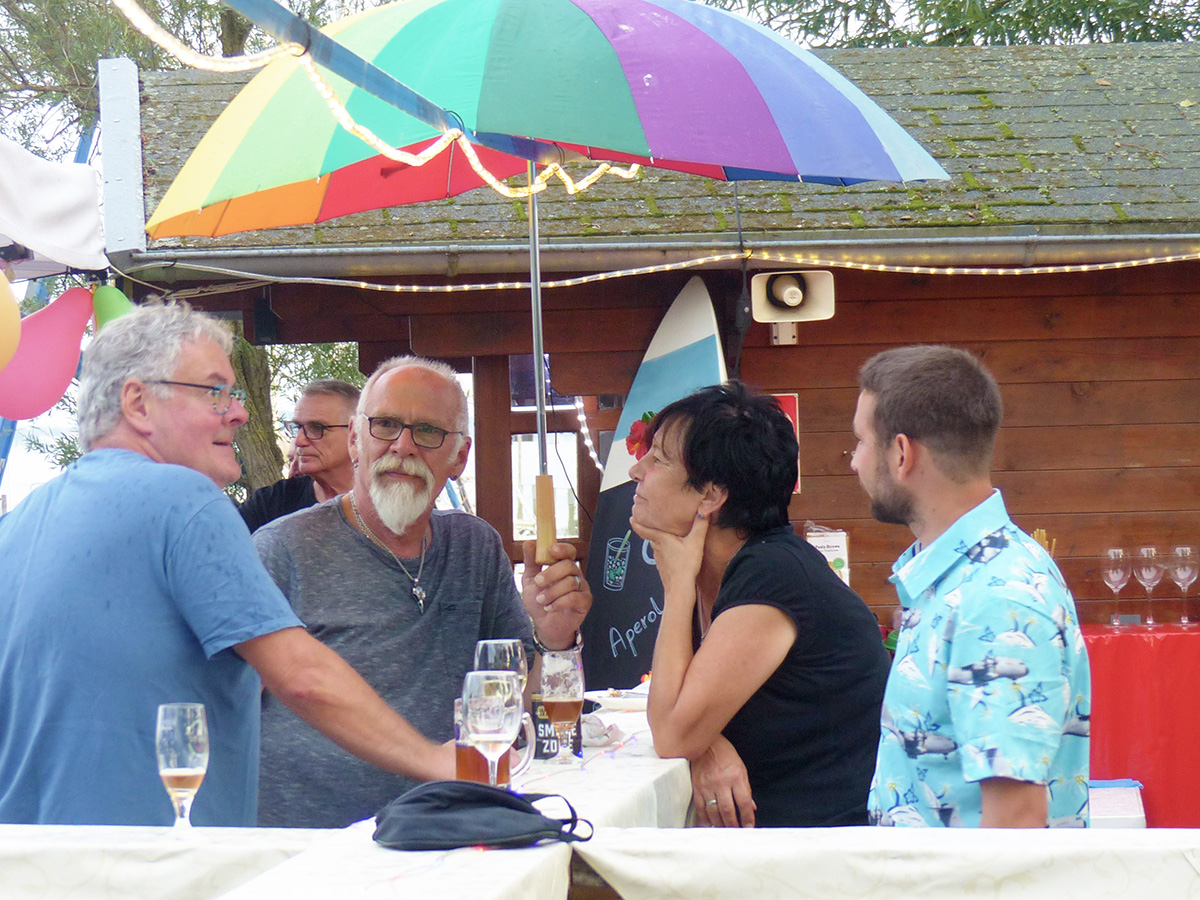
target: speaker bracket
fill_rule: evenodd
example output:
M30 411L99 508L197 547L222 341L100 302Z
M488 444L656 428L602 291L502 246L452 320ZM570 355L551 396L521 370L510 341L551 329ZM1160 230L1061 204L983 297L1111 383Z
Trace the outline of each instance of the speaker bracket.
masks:
M770 342L772 346L791 345L798 345L798 329L795 322L771 323L769 327L770 333Z

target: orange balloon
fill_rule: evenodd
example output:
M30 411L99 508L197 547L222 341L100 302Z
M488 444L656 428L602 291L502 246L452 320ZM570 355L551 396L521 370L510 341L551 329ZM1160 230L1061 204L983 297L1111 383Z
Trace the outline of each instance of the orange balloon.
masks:
M20 342L10 362L0 373L0 417L17 420L33 418L45 412L61 399L77 370L81 353L81 342L87 323L93 312L91 291L81 286L67 291L47 306L21 320Z
M21 333L21 318L18 304L6 277L0 272L0 370L4 369L16 353Z

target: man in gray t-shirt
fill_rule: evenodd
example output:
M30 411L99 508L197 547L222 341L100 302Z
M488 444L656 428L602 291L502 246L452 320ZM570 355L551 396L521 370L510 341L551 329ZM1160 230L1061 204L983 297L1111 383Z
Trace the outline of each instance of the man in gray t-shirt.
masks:
M554 544L555 563L544 568L532 563L531 545L526 547L526 567L519 594L501 538L486 522L464 513L434 511L432 504L448 478L460 476L471 444L466 432L466 400L451 369L426 359L403 357L384 362L366 383L351 430L351 454L356 471L352 492L267 525L253 535L264 564L310 632L345 657L395 710L428 739L444 742L452 737L452 704L471 665L477 639L520 637L529 648L564 648L578 641L578 628L592 601L570 544ZM259 816L262 826L340 827L369 816L415 783L360 763L267 697L264 701Z

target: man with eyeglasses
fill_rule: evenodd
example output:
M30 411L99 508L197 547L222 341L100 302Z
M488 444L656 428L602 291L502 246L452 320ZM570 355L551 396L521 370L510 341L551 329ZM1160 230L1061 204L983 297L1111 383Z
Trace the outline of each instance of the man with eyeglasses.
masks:
M339 379L321 379L304 385L292 419L283 423L286 433L293 439L296 454L289 477L253 492L238 508L251 533L273 520L345 493L351 488L353 469L349 454L349 424L359 399L359 389Z
M262 687L311 725L372 764L423 779L453 777L453 748L434 744L414 731L335 653L308 634L260 562L244 525L221 489L241 474L232 441L248 418L230 361L231 334L220 322L181 305L148 304L106 325L84 352L77 409L83 457L0 520L0 823L169 825L174 810L159 778L154 739L157 705L180 700L205 704L212 754L191 818L198 825L253 826L257 818L258 746Z
M253 535L265 565L310 630L364 674L381 696L427 739L440 742L453 738L453 705L479 639L520 638L525 642L531 663L530 683L536 684L539 670L535 650L566 648L579 643L579 628L592 600L570 544L553 544L554 563L544 568L533 563L533 542L527 542L520 594L500 535L483 520L463 512L434 510L434 502L447 480L462 475L469 453L467 400L453 370L441 363L412 356L388 360L366 381L352 425L350 453L354 466L353 488L347 495L271 523ZM368 767L321 738L268 698L264 705L260 826L341 827L371 815L414 783Z

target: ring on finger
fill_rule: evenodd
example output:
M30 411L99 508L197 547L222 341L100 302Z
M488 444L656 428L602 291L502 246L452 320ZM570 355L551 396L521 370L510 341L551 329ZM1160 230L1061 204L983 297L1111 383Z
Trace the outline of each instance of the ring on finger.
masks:
M718 798L713 798L706 801L705 806L708 807L712 807L718 805Z
M573 576L575 580L575 590L578 591L582 590L583 583L582 579L578 574L574 574Z

